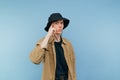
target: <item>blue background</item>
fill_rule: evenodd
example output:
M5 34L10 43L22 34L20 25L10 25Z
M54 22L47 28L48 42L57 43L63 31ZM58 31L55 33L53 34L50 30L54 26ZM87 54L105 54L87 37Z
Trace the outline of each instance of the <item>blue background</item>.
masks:
M41 80L42 68L42 64L38 65L35 65L30 61L29 56L30 53L35 46L36 42L41 38L46 35L46 31L45 33L44 28L46 26L47 20L50 14L54 12L59 12L65 17L70 18L71 22L68 27L64 30L63 35L65 37L71 41L73 45L76 57L76 64L77 80L120 80L120 0L73 0L75 1L69 0L60 1L56 0L46 0L42 1L38 0L0 0L0 80Z

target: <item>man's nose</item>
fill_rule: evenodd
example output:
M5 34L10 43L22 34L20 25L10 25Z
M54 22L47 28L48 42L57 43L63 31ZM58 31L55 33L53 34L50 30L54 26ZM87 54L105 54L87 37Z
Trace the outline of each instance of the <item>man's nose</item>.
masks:
M62 28L62 24L59 24L59 28Z

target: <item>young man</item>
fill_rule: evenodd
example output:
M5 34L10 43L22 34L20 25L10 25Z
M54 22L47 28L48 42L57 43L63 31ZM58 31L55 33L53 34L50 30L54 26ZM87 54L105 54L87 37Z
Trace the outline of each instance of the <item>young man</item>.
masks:
M76 80L76 76L75 63L75 58L73 49L71 43L66 39L61 36L61 35L63 31L63 29L64 29L68 26L69 22L69 19L62 17L63 16L59 13L54 13L52 14L51 14L48 20L47 26L45 27L45 31L47 31L48 32L46 36L38 41L34 50L31 52L30 57L31 61L36 64L38 64L42 61L44 63L43 66L43 71L42 80Z

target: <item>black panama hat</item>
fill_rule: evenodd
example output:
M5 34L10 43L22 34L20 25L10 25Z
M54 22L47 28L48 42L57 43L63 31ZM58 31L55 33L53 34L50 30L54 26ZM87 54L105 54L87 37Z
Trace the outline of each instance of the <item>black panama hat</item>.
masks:
M68 25L70 21L69 19L62 17L63 16L59 13L52 13L48 19L48 22L46 27L44 28L46 32L47 31L48 32L50 25L51 27L52 22L59 20L63 20L64 22L64 28L62 29L65 29Z

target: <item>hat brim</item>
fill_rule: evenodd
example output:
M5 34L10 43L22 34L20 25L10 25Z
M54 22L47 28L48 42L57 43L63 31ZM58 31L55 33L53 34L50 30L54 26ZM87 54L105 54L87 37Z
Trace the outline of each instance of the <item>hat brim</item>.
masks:
M64 28L62 29L65 29L68 25L70 21L68 21L70 20L66 18L62 18L58 20L60 20L63 20L64 22ZM48 32L49 29L52 23L52 22L57 21L57 20L53 20L53 21L47 23L47 26L43 29L46 29L44 30Z

